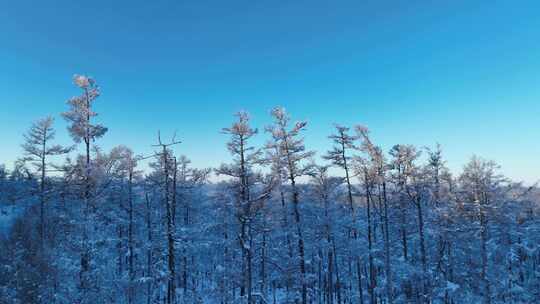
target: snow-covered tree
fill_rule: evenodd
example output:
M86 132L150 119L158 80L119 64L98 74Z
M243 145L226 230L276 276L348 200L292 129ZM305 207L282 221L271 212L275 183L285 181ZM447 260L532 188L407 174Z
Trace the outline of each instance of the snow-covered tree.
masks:
M384 258L386 282L386 298L389 303L393 303L392 268L390 257L390 237L389 204L387 193L387 183L388 167L386 159L381 148L373 144L369 135L369 130L364 126L358 125L356 128L357 135L361 142L361 148L367 156L367 159L371 167L370 171L372 175L371 181L374 185L374 189L377 189L377 197L380 207L383 226L384 252Z
M300 204L299 191L297 184L297 179L310 173L312 168L311 163L307 162L314 154L314 152L306 150L303 139L300 133L306 129L307 122L303 121L297 122L290 127L290 117L284 108L277 107L273 109L271 113L274 119L274 124L266 129L271 133L280 152L279 154L283 159L285 165L284 170L290 183L292 195L292 200L298 245L299 265L301 275L300 279L301 287L301 298L302 304L307 304L307 284L305 259L305 246L303 232L302 221L299 204Z
M304 144L306 122L293 123L283 108L272 110L273 123L259 136L246 112L238 113L233 123L222 130L228 138L227 148L232 157L230 161L212 170L193 168L188 156L176 156L173 148L179 141L162 142L159 136L153 155L139 156L122 144L106 151L94 142L105 134L106 128L96 123L93 103L99 94L98 86L89 77L77 76L73 79L83 94L69 101L70 110L63 114L69 125L69 131L76 143L85 143L82 154L67 154L64 161L53 158L71 150L53 144L54 132L50 118L36 122L25 136L22 157L12 166L0 166L0 303L169 303L250 303L316 303L320 304L381 303L540 303L540 191L536 185L527 187L503 177L495 163L474 156L459 173L449 171L440 146L424 149L410 145L395 145L386 150L374 143L367 128L358 126L353 130L336 125L321 164L317 164ZM265 137L266 144L257 149L258 136Z
M46 235L45 228L45 205L47 200L50 195L50 186L47 182L47 173L51 165L50 161L50 157L68 153L71 149L58 145L54 145L50 142L54 139L56 131L53 128L54 119L50 116L35 122L24 136L25 140L22 146L24 155L23 161L30 164L34 167L39 178L39 188L37 192L39 196L40 206L40 226L39 224L41 244L42 246Z
M233 179L231 191L235 192L235 215L239 224L240 230L237 237L242 253L242 273L243 277L240 284L240 297L246 296L248 304L253 302L253 274L254 242L256 231L254 226L256 218L270 193L272 186L272 182L267 180L257 169L263 162L262 155L262 151L251 146L249 142L256 133L257 135L257 130L250 127L249 122L249 115L245 112L240 112L236 114L238 120L229 127L222 130L225 134L230 135L230 140L227 144L227 148L233 157L233 163L228 165L222 164L216 171L217 174L227 176Z
M82 171L83 185L82 195L84 202L83 210L84 217L80 268L80 289L82 290L81 301L87 301L86 294L93 280L90 275L92 262L91 258L92 251L88 242L88 220L90 216L92 200L92 185L96 181L92 180L93 174L93 167L91 161L91 153L92 143L97 139L101 137L107 132L107 128L99 124L94 124L91 119L98 115L93 110L93 103L100 95L100 91L94 79L83 75L74 75L73 80L74 84L82 90L82 94L68 100L69 111L62 113L63 117L69 123L68 130L75 143L84 142L85 148L84 161L78 162L82 167L80 171Z

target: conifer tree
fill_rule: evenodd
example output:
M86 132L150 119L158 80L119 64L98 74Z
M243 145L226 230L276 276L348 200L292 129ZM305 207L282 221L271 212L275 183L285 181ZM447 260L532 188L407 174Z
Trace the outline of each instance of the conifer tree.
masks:
M49 116L34 123L28 131L28 133L24 135L25 141L22 146L24 154L23 161L29 163L35 168L39 178L39 187L38 192L40 204L40 223L39 227L40 243L42 247L45 237L45 205L49 195L50 188L47 182L47 173L51 165L49 157L62 155L67 153L72 149L57 145L50 144L55 137L55 131L53 128L54 119Z

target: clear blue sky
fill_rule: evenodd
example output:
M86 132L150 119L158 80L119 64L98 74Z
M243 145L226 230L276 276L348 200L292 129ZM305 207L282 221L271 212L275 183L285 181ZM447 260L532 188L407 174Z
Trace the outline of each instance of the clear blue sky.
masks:
M96 105L100 121L111 129L99 143L106 150L117 144L126 144L139 153L149 153L158 128L166 135L176 130L184 142L176 151L192 158L195 166L215 166L229 158L220 129L230 123L234 112L245 108L252 114L254 124L260 128L269 123L268 111L275 105L284 105L297 119L307 119L310 124L305 139L309 148L324 152L329 146L327 136L335 122L347 125L361 123L370 127L375 141L387 149L398 143L409 143L421 146L442 143L450 167L457 171L473 153L497 161L509 177L532 182L540 177L540 6L536 1L139 1L0 1L0 163L10 163L19 155L22 136L33 120L51 114L57 118L58 141L67 145L70 141L59 113L68 109L64 101L79 93L70 80L74 73L93 75L103 89ZM261 133L257 142L263 142L266 136Z

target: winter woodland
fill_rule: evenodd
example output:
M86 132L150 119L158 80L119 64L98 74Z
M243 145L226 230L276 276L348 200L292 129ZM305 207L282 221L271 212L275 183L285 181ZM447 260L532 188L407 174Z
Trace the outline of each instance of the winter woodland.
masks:
M536 186L526 187L501 175L497 164L474 155L459 173L448 170L443 148L438 145L428 148L396 143L388 152L382 149L366 127L336 125L328 130L328 149L316 153L305 146L303 138L308 122L294 120L293 115L279 106L269 111L274 123L268 126L252 126L248 112L238 112L221 131L231 159L217 168L192 168L188 156L181 155L183 142L165 130L151 142L155 152L151 155L141 155L125 146L118 146L109 151L100 150L100 139L107 135L107 127L100 124L93 104L99 102L100 90L95 79L76 75L73 80L81 95L69 99L63 117L69 125L68 131L73 141L71 146L56 145L54 119L48 116L30 126L22 141L21 156L12 169L0 168L0 303L165 303L298 303L302 304L455 303L540 303L540 191ZM255 146L254 137L266 139L266 145ZM149 169L142 170L141 162L149 163Z

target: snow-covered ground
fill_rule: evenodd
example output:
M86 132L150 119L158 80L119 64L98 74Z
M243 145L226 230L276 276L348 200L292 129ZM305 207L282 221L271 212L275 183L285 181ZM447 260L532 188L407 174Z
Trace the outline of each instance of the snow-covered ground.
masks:
M0 232L3 236L7 235L9 230L15 221L17 217L21 214L22 210L20 207L12 205L7 205L3 203L0 203Z

